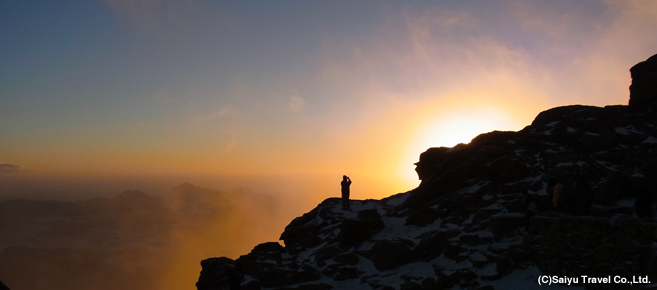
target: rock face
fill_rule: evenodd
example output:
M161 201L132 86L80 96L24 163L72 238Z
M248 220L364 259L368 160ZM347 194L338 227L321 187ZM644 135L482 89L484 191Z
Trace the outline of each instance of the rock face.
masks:
M653 110L657 108L657 55L654 55L647 60L637 64L630 69L632 79L632 83L630 87L630 97L629 106L634 109L643 110L650 109L648 110Z
M352 201L352 211L342 210L339 199L329 198L307 213L291 222L280 236L285 245L266 243L255 247L252 252L237 259L211 258L202 262L203 270L197 284L198 290L233 289L448 289L452 288L501 289L496 283L514 272L533 267L545 275L602 277L647 275L651 281L657 281L657 221L652 218L653 198L657 191L657 110L644 109L636 110L633 106L645 107L654 97L654 65L648 64L632 68L633 86L630 106L595 107L578 105L554 108L540 113L530 125L518 132L493 132L480 135L470 143L448 148L431 148L421 154L416 170L422 181L418 188L380 200ZM590 289L609 289L620 285L586 284L579 280L580 285ZM531 281L536 285L537 274ZM646 62L654 63L653 57Z

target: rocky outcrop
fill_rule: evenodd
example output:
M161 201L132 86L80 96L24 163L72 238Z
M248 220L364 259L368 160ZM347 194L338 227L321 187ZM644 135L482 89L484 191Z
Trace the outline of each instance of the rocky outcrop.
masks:
M431 148L421 154L416 170L422 181L418 188L380 200L353 201L351 211L343 211L337 198L327 199L309 212L291 222L280 236L285 245L268 243L257 246L252 252L235 260L211 258L202 262L203 270L196 288L205 290L228 289L437 289L455 288L493 289L496 282L521 269L535 267L544 274L571 276L646 275L657 282L657 247L654 243L657 223L652 217L653 197L657 191L657 112L653 110L636 110L628 106L599 107L575 105L555 108L540 113L530 125L518 132L493 132L480 135L470 143L448 148ZM211 279L229 281L231 276L235 284L208 283ZM594 284L581 285L591 289L603 289Z
M657 109L657 54L644 61L637 64L630 69L632 79L632 83L630 87L630 97L629 106L634 109L639 110L653 110Z

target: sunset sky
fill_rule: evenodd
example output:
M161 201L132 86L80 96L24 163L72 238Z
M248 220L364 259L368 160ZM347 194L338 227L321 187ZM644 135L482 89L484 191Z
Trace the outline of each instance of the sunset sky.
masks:
M299 1L99 0L41 1L0 1L0 180L6 193L21 186L54 183L74 190L74 184L112 178L155 179L163 175L176 184L198 177L312 179L324 184L338 184L343 173L351 176L360 198L385 196L411 189L418 184L413 164L426 148L466 142L478 134L494 130L521 130L541 111L557 106L575 104L597 105L628 104L631 66L657 53L657 1Z

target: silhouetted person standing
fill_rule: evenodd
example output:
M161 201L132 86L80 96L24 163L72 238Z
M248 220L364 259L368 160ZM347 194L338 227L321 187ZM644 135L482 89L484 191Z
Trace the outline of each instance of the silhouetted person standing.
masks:
M348 176L344 175L341 184L342 199L343 209L349 209L350 188L351 182L350 178Z

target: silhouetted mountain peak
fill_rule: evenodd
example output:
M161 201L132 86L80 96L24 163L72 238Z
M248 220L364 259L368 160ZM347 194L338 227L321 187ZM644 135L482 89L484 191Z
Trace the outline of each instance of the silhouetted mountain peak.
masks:
M205 214L209 214L217 212L227 202L226 197L223 192L207 188L197 186L188 182L174 187L171 191L164 195L163 199L166 206L180 213Z
M199 188L199 187L193 184L188 182L185 182L175 187L174 186L173 190L184 191L194 190Z
M234 289L304 289L440 289L486 287L504 289L501 282L514 272L529 271L532 277L525 285L534 287L539 274L575 277L585 275L593 277L649 275L652 281L657 280L657 270L650 261L657 258L657 247L652 243L657 224L652 217L654 196L657 192L657 93L657 57L653 57L631 69L633 80L629 105L600 107L576 105L553 108L540 113L530 125L517 132L490 132L474 138L471 143L452 147L430 148L420 155L416 170L422 181L418 188L380 200L352 201L351 211L343 210L338 198L329 198L307 213L293 220L280 235L286 246L271 242L256 246L250 253L235 260L224 258L210 258L201 263L203 268L197 284L198 290Z

